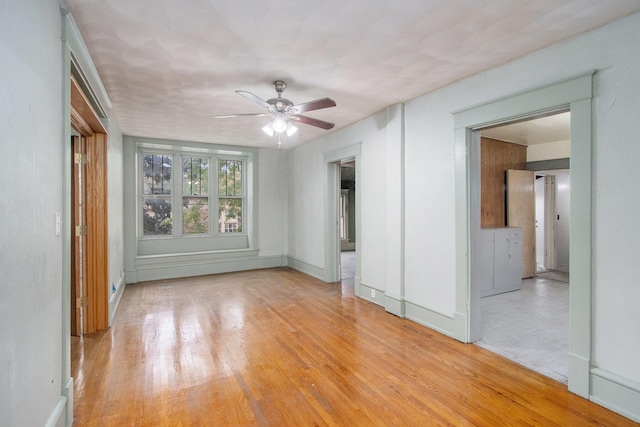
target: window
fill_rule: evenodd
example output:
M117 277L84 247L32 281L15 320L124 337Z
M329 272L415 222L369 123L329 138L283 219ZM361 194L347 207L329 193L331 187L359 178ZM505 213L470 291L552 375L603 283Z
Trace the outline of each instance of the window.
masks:
M242 232L243 192L243 162L239 160L220 160L218 163L218 207L219 209L218 222L219 233L235 233Z
M183 172L182 181L182 204L183 208L182 215L183 234L199 234L208 233L209 229L209 160L206 158L194 157L183 157L182 162L182 168Z
M141 152L142 187L141 191L142 221L142 237L176 237L196 235L205 235L242 234L244 230L243 216L246 202L244 159L222 159L214 155L203 155L185 152L172 153L152 152ZM174 164L181 168L182 175L180 179L173 180ZM211 182L211 165L217 165L217 181ZM217 227L214 222L216 218L210 215L211 205L215 210L217 204Z
M254 251L258 242L255 221L257 217L256 197L258 186L257 178L259 150L251 147L220 146L216 144L142 138L135 137L133 144L126 149L127 161L137 184L125 188L125 194L130 194L131 205L127 204L125 214L132 215L130 223L136 240L135 254L142 257L170 254L192 254L206 258L210 253L233 251Z
M172 156L159 154L143 154L142 159L143 189L142 188L143 236L166 235L172 235Z

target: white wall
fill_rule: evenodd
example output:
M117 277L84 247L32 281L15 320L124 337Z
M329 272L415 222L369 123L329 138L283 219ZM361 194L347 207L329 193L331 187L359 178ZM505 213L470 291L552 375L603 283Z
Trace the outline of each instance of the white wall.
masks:
M3 3L0 19L0 121L0 148L4 161L0 173L2 196L0 200L0 358L0 426L43 426L61 397L62 381L62 258L63 236L55 236L55 213L63 213L62 88L62 66L61 19L57 0Z
M260 149L259 153L258 188L258 247L260 251L259 256L281 256L286 253L283 235L286 222L286 200L283 199L285 190L282 186L285 160L285 152L277 149Z
M526 161L529 162L539 161L553 159L561 159L570 157L570 140L562 140L553 142L547 143L529 145L527 148Z
M357 248L362 267L361 283L376 289L385 290L386 261L385 256L385 232L388 219L386 215L386 183L384 171L386 170L385 146L386 136L386 113L384 111L342 130L330 134L313 142L302 145L288 151L287 161L288 171L288 255L293 258L321 271L325 269L327 262L324 257L324 231L326 167L323 156L327 153L362 142L361 154L358 164L361 176L357 183L360 200L361 222L357 231L361 240L361 246Z
M563 80L596 69L594 107L594 201L593 216L595 221L593 262L595 298L594 360L600 367L630 380L640 382L640 335L629 336L630 329L624 326L640 324L640 287L636 286L640 265L633 260L640 254L636 243L640 238L640 216L630 214L640 209L640 189L637 180L629 179L629 172L635 168L635 160L640 154L640 145L635 142L640 131L637 100L640 96L640 13L592 32L552 46L512 62L464 80L408 103L406 107L406 170L407 254L406 277L407 295L419 299L425 305L442 307L446 310L453 309L453 273L451 264L454 257L452 242L454 237L453 216L449 195L455 191L452 175L453 139L451 112L529 89ZM421 278L432 277L435 270L441 270L431 284L420 284Z
M108 244L109 276L110 295L109 302L109 324L111 324L117 308L121 292L116 292L125 284L124 275L124 256L123 203L124 199L123 192L124 185L123 178L123 136L116 122L111 119L108 124L108 149L107 163L108 171L108 230L109 240ZM116 288L112 291L112 286Z
M640 287L636 284L640 273L639 254L640 216L633 214L640 211L640 180L633 179L640 148L637 142L640 129L638 100L640 96L640 14L636 14L594 31L555 45L458 82L405 104L404 172L405 251L404 283L406 301L448 318L452 317L456 307L455 237L464 230L455 230L455 188L453 112L597 70L594 80L593 119L593 211L594 231L593 264L582 268L592 268L594 290L593 361L599 368L631 384L632 396L640 389L640 329L631 325L640 325ZM371 254L385 245L384 235L394 218L385 217L384 191L389 191L382 179L389 169L401 166L384 162L384 121L377 115L289 152L289 254L320 267L324 266L323 251L323 179L322 154L340 145L362 141L362 237L362 279L371 281L379 289L386 289L384 270L386 260ZM442 331L455 336L453 330Z

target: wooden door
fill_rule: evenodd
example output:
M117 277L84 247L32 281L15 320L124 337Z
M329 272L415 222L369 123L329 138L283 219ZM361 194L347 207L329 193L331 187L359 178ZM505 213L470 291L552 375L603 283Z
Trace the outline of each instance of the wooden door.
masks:
M107 139L106 130L75 79L71 76L71 125L81 136L74 138L74 154L76 149L82 153L80 166L74 164L74 177L78 182L78 188L73 183L73 194L74 205L71 210L77 225L82 225L80 238L75 237L76 233L75 226L72 232L73 236L72 273L71 330L73 335L88 334L100 329L108 328L108 301L109 295L108 260L107 179ZM81 174L80 180L76 174Z
M535 205L534 174L532 171L520 170L506 170L506 184L507 194L506 198L507 210L507 225L510 227L518 227L522 228L523 237L522 240L522 278L534 277L536 271L535 230Z
M87 299L87 272L86 215L86 138L82 136L73 136L72 141L73 162L72 189L72 243L71 247L72 253L71 259L72 263L71 270L71 334L78 337L87 331L86 303Z

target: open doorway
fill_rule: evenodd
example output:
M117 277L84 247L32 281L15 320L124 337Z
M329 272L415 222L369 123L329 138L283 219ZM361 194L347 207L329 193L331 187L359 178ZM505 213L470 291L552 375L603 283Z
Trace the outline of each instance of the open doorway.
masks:
M355 214L356 210L356 169L355 160L345 162L341 163L340 168L339 223L340 253L340 269L341 281L351 280L355 279L356 250L356 218Z
M360 246L361 236L359 225L361 220L360 197L360 192L353 191L351 202L349 204L350 196L343 197L342 186L342 165L349 165L349 169L344 172L346 180L350 180L347 175L353 174L353 187L355 191L355 182L360 182L361 157L361 144L358 143L324 153L324 162L326 167L325 232L324 236L325 246L325 281L332 283L341 281L341 249L343 237L353 236L355 242L353 254L355 259L354 275L350 289L355 295L360 296L359 290L360 282L360 258L358 252L354 250ZM346 220L341 223L341 215ZM345 289L345 281L341 282ZM349 210L353 212L352 219Z
M563 383L568 383L569 324L569 210L570 174L568 169L570 152L570 113L566 112L549 116L488 129L481 130L481 236L490 235L494 240L482 239L482 246L492 244L493 260L483 259L480 270L494 274L483 274L482 315L482 337L477 344ZM524 181L518 181L516 191L509 177L516 172L522 173ZM492 284L493 290L486 291L489 281L508 280L508 286ZM514 263L511 257L517 257L520 263ZM507 230L506 238L502 239L503 230ZM519 211L523 206L527 213L523 214ZM517 272L509 271L514 264ZM515 203L519 205L517 210L512 207Z

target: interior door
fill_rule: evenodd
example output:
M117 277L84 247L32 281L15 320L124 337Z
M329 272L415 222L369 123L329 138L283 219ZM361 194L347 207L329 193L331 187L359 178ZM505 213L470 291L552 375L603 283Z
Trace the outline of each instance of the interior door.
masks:
M74 137L74 154L73 195L74 205L71 210L73 214L72 273L71 332L77 334L88 334L100 329L108 328L108 300L110 293L108 270L108 236L107 139L106 129L98 117L75 79L71 76L71 126L80 136ZM76 162L78 155L81 161Z
M522 228L523 235L522 244L522 278L534 277L536 270L535 217L535 195L534 172L523 170L506 170L506 186L507 222L507 226L512 227L518 227Z
M82 136L74 136L72 140L73 160L72 193L73 204L72 209L72 241L71 292L71 334L78 337L87 331L87 260L86 227L87 222L86 209L86 138Z

